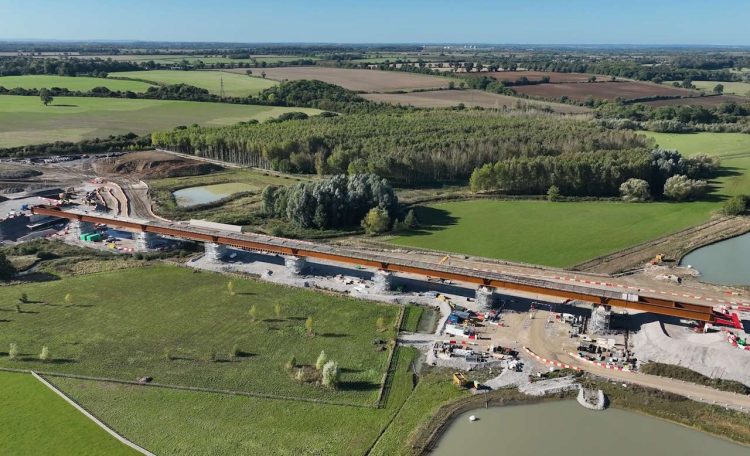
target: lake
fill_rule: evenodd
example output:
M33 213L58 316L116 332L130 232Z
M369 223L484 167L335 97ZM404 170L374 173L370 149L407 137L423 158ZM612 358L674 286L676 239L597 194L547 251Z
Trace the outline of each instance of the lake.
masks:
M704 433L652 417L613 408L602 411L592 411L584 408L575 401L554 401L538 404L478 409L459 415L439 441L436 450L430 455L439 456L496 456L509 455L516 456L553 454L557 456L602 455L612 456L695 455L748 456L750 448L717 438ZM480 419L472 423L468 420L472 414Z
M187 207L214 202L240 192L256 191L257 187L249 184L233 182L235 183L226 183L203 186L191 187L178 190L173 193L178 206L183 207Z
M690 265L701 273L699 280L710 283L729 285L750 285L750 232L740 236L735 237L697 249L685 256L681 261L680 265Z

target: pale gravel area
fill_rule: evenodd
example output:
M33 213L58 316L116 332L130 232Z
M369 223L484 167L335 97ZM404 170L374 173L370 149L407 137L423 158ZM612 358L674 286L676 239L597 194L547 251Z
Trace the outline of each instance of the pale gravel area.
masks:
M650 361L677 365L688 368L710 377L737 381L750 385L750 351L742 350L732 346L727 342L725 334L721 332L705 334L694 333L687 329L674 326L668 326L665 331L659 322L654 322L643 325L641 330L632 337L634 355L642 362Z

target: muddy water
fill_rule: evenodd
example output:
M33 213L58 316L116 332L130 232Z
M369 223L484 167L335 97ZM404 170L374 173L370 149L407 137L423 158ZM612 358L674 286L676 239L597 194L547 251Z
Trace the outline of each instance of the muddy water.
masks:
M682 265L690 265L701 273L699 280L704 282L729 285L750 285L750 233L732 238L695 250L684 257L681 262Z
M451 425L438 443L434 456L500 456L504 455L521 456L553 455L558 456L598 455L623 456L679 455L684 456L700 455L745 456L750 455L750 447L745 447L684 427L651 417L616 409L593 411L585 409L575 401L558 401L539 404L479 409L460 415ZM473 414L480 420L473 422L468 420Z
M254 186L242 183L225 183L219 184L186 188L175 191L173 194L179 207L187 207L214 202L236 193L257 190Z

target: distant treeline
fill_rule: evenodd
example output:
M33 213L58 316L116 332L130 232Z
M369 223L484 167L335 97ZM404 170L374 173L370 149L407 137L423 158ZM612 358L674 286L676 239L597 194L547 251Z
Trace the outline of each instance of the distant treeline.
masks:
M37 75L77 76L82 75L97 77L106 77L108 73L122 71L135 71L145 69L140 65L133 62L97 59L84 59L72 58L68 59L48 58L14 57L0 58L0 76Z
M365 114L357 113L335 117L314 117L277 123L247 124L216 128L194 127L152 134L153 142L156 146L185 153L288 172L329 174L336 173L356 174L370 172L402 185L417 185L468 179L475 167L490 163L522 157L553 156L569 153L628 150L647 146L645 138L628 131L603 130L589 122L566 119L545 115L501 115L492 111L455 109L431 111L400 109L386 109Z
M652 107L644 104L636 103L606 103L599 106L596 111L596 117L601 118L611 118L628 119L636 121L660 121L673 120L686 124L735 123L750 115L750 103L744 104L729 102L712 108L703 106L677 105Z
M9 158L39 157L41 156L62 155L88 154L130 150L141 150L150 147L151 143L151 136L139 136L133 133L128 134L83 140L79 142L66 142L60 141L52 143L33 145L20 146L0 149L0 157Z

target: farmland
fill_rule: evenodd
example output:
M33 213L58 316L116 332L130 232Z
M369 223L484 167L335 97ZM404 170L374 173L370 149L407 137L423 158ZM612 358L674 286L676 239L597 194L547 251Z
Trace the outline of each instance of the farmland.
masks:
M224 92L226 96L233 96L242 97L256 94L264 89L274 86L275 82L256 77L250 77L244 74L238 74L213 71L185 71L163 70L148 71L118 72L109 74L109 78L128 78L152 83L169 85L176 84L186 84L205 89L214 94L220 94L221 85L223 80Z
M30 304L21 304L21 312L6 303L2 310L6 312L0 346L16 343L21 355L15 360L0 358L0 366L134 381L148 374L161 384L191 386L290 397L323 399L346 404L374 405L389 354L372 343L373 339L391 340L399 313L397 307L331 296L300 289L290 289L255 281L234 279L234 294L229 293L227 277L212 273L195 274L181 267L154 266L108 273L86 275L50 282L3 287L0 294L4 303L15 302L20 293L28 293ZM335 390L296 381L286 365L291 356L296 356L298 366L313 366L322 349L342 370L340 388ZM37 356L42 346L48 346L53 360L44 364ZM315 336L307 334L306 320L311 317ZM380 332L375 323L382 316L387 326ZM63 298L70 292L73 296L64 303Z
M318 58L313 56L281 55L253 55L247 59L240 59L211 54L198 55L192 54L121 54L119 55L83 55L78 58L91 58L110 59L118 61L147 62L152 61L159 64L170 65L181 64L184 60L191 64L196 64L199 62L209 65L216 64L253 64L256 62L276 63L292 61L302 59L318 60Z
M643 102L643 104L654 107L663 106L681 105L702 106L711 108L716 107L724 103L734 102L737 103L746 103L750 102L750 98L733 95L727 95L715 96L699 96L684 98L658 100Z
M6 89L21 88L25 89L58 88L64 88L74 91L86 92L96 87L106 87L113 91L123 91L144 92L152 85L147 83L138 81L125 81L81 76L75 77L48 75L25 75L21 76L6 76L0 77L0 87L5 87Z
M544 201L521 201L476 200L471 201L440 203L416 208L417 218L424 227L414 233L395 237L392 242L399 245L433 249L552 266L567 267L595 257L647 241L706 221L715 207L715 203L701 202L676 204L666 203L635 204L600 202L551 203ZM628 226L628 230L621 230L621 226Z
M548 77L550 83L568 83L587 82L592 75L584 73L540 72L542 71L499 71L497 72L483 72L462 74L462 76L473 77L481 77L486 76L501 81L514 82L524 77L530 81L541 81L544 77ZM608 80L609 76L596 76L600 80Z
M377 102L384 102L397 105L408 105L423 108L429 108L452 107L462 103L466 106L496 109L505 108L514 108L519 106L543 108L562 113L586 113L591 111L582 107L558 103L524 100L514 97L476 90L434 90L408 93L404 94L365 94L364 98Z
M534 97L553 98L567 97L574 100L583 101L587 98L613 100L621 98L625 100L659 96L670 97L690 97L698 95L698 92L669 86L643 82L625 81L623 82L568 83L542 84L512 87L516 92Z
M307 79L318 80L332 84L338 85L350 90L360 92L387 92L405 90L447 88L451 79L435 76L392 71L367 70L335 68L311 66L313 67L285 67L258 69L265 72L267 78L278 81ZM230 70L239 73L244 73L244 69Z
M3 454L21 454L138 455L135 451L120 443L29 374L0 372L0 395L2 402L0 409L0 439Z
M131 132L142 134L159 129L170 129L179 125L197 124L218 126L231 124L252 119L263 120L291 111L302 111L311 114L319 112L311 109L178 101L135 99L68 97L56 97L52 105L44 106L37 97L11 96L0 96L0 147L10 147L59 141L75 141Z
M694 86L701 90L704 90L711 93L716 85L720 84L724 87L723 94L731 94L743 96L750 96L750 83L746 82L728 82L706 81L691 81ZM671 82L665 82L665 84L669 84Z

